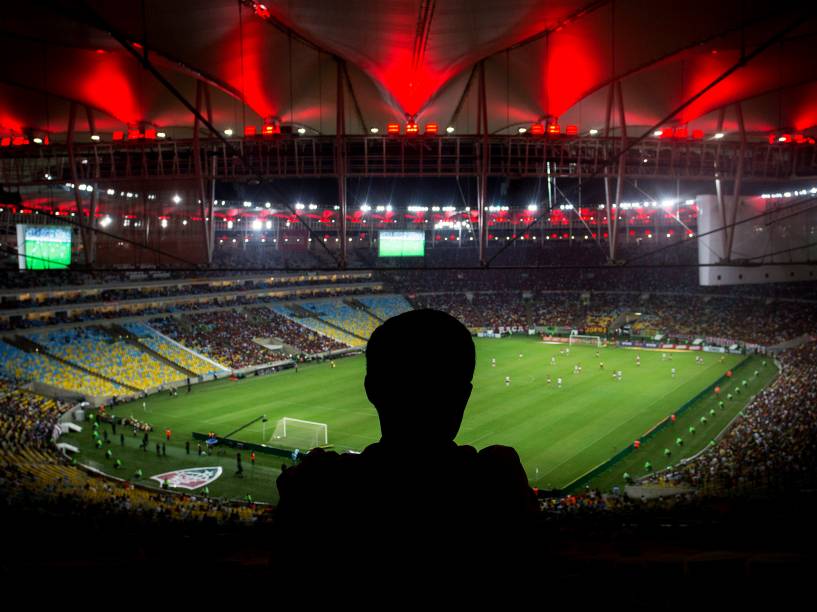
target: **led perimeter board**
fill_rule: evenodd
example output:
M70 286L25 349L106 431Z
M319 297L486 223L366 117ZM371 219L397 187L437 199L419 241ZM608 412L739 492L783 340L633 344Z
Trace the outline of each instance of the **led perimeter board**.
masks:
M422 231L380 231L378 239L379 250L378 253L380 257L420 257L424 256L425 244L425 233Z
M24 270L63 269L68 268L71 262L72 242L72 232L70 226L46 226L17 224L17 240L19 256L19 269Z

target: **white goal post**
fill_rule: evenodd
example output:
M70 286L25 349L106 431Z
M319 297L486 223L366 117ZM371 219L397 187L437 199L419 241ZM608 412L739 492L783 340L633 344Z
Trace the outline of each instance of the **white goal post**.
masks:
M326 424L287 417L279 419L270 442L292 448L309 449L328 444L328 428Z
M568 340L568 345L591 345L601 349L603 341L600 336L583 335L571 333Z

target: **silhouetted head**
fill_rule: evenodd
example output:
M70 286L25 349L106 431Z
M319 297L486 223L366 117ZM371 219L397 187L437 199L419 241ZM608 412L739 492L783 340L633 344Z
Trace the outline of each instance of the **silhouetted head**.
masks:
M433 445L453 440L459 429L472 388L471 382L475 367L475 347L470 333L464 325L449 314L434 310L424 309L409 311L388 320L376 329L369 340L366 352L367 371L365 385L367 396L378 412L383 440L389 442L409 442L415 445Z

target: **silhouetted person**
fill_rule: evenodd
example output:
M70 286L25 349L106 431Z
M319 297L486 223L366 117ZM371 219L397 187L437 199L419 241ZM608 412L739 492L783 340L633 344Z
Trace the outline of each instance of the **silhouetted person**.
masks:
M359 547L364 540L387 542L396 538L398 545L417 546L427 543L482 541L500 534L509 538L535 511L537 503L515 449L495 445L478 452L471 446L459 446L454 442L471 392L475 361L475 346L467 328L449 314L432 310L414 310L389 319L372 333L366 352L367 371L364 384L368 400L377 408L382 438L357 455L311 450L299 464L284 471L277 480L280 496L276 519L281 532L295 534L313 533L330 534L343 543Z

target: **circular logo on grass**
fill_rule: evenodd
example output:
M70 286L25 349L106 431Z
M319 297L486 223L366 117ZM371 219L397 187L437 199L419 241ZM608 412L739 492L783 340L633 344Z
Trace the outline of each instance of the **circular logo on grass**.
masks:
M181 488L192 490L208 485L220 477L222 473L222 467L218 466L216 467L204 467L176 470L152 476L150 478L162 484L167 481L169 487L176 488Z

